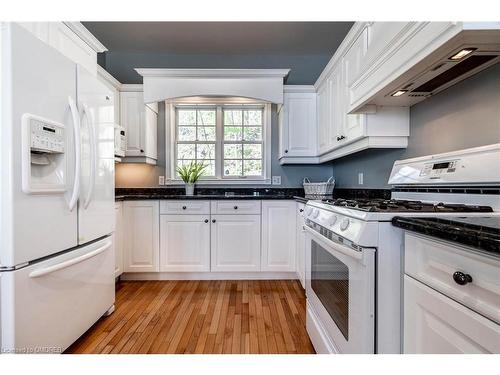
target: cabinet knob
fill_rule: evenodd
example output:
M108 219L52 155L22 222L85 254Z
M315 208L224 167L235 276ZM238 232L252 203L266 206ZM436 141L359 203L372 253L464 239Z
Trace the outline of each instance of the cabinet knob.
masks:
M214 219L212 219L212 223L215 223L217 221Z
M340 137L337 137L336 140L339 141L340 141Z
M204 222L207 223L210 221L207 219L205 219Z
M299 209L299 212L303 212L304 210L303 209Z
M339 139L340 140L342 140L346 138L344 135L341 135Z
M456 283L460 285L465 285L473 281L471 276L468 274L464 274L463 272L457 271L453 274L453 278Z
M238 210L238 206L234 206L235 211L237 208Z
M182 209L185 210L186 210L187 207L186 206L182 206Z
M144 153L144 150L142 149L139 151L142 153Z
M285 153L289 153L288 152L287 148L286 150L284 150Z

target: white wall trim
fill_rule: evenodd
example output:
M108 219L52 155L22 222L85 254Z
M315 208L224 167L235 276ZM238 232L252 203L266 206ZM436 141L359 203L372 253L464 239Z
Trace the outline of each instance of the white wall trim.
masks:
M250 98L278 104L283 103L283 82L290 70L286 69L161 69L137 68L136 70L143 78L145 103L156 102L178 98L198 96L218 96Z
M72 30L73 32L96 52L100 53L108 50L81 22L63 22L66 26Z
M121 84L121 86L120 91L129 92L142 92L143 90L143 84Z
M122 84L101 66L97 64L97 72L100 77L101 77L118 91L122 91Z

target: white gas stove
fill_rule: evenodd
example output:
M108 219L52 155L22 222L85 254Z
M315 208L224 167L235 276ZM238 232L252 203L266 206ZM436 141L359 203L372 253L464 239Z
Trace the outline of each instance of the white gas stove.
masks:
M403 231L390 223L395 216L425 216L488 217L500 215L500 143L461 151L404 160L395 162L388 182L393 186L390 200L377 199L308 201L304 212L307 234L306 274L307 314L307 328L316 350L325 353L401 353L402 258L403 240Z

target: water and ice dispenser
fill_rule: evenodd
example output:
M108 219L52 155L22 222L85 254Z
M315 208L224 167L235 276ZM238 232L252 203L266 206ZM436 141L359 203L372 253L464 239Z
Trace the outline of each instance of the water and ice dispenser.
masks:
M54 121L30 114L24 114L22 118L23 136L23 192L30 194L59 193L65 192L67 188L66 182L67 174L66 140L65 125Z

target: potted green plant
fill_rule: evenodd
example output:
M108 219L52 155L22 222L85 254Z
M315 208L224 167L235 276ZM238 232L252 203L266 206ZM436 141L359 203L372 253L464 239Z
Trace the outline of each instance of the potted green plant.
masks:
M192 161L189 164L177 167L176 170L178 174L185 183L185 191L186 195L194 195L194 188L195 184L201 176L206 167L205 163Z

